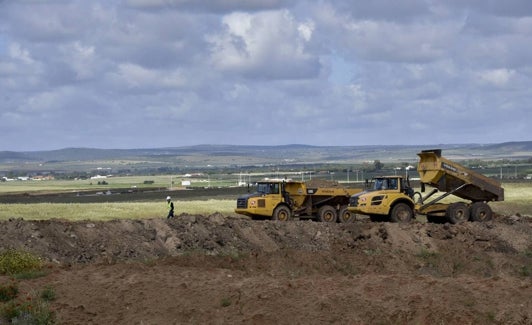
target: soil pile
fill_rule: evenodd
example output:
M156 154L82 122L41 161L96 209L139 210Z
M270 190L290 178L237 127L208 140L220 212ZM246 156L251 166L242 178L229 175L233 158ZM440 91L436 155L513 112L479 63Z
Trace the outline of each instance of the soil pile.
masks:
M67 324L92 323L150 324L211 323L289 324L318 323L384 324L481 323L532 324L532 223L529 217L496 217L493 222L455 225L414 222L409 224L375 223L364 220L351 224L329 224L310 221L277 222L273 221L253 221L243 217L214 214L209 216L181 215L172 220L162 219L71 222L62 220L26 221L18 219L0 222L0 247L23 249L41 256L51 264L50 273L44 277L20 282L27 291L47 286L55 288L57 298L52 305L60 322Z

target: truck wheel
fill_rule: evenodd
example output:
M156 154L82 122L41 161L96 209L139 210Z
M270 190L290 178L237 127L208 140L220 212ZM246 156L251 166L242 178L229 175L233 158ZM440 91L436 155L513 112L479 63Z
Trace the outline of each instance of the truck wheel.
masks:
M488 204L487 204L483 202L476 202L471 205L471 220L474 221L483 222L490 221L492 218L493 214L491 209Z
M413 217L413 210L407 204L403 203L397 203L392 209L390 216L391 221L394 222L403 223L407 223L411 221Z
M353 223L356 219L356 215L351 213L345 205L343 208L342 206L339 212L338 219L340 223Z
M291 212L289 208L287 206L281 205L282 206L278 206L274 211L273 216L272 215L273 220L283 221L287 221L291 219Z
M453 203L448 207L446 212L446 216L450 223L455 224L466 222L468 219L469 221L470 213L468 206L465 203L461 202L456 202L458 203Z
M324 222L336 222L338 217L336 209L335 210L332 206L326 205L321 207L318 211L318 215L319 221Z

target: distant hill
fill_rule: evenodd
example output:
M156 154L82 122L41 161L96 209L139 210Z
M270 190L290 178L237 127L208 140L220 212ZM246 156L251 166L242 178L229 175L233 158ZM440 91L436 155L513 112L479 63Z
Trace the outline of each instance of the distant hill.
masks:
M486 147L489 149L495 150L499 150L505 152L532 152L532 141L524 141L522 142L509 142L497 144L487 145Z
M63 166L72 166L76 165L93 166L108 164L114 161L114 165L136 165L144 163L154 167L175 166L215 166L301 164L322 163L348 163L372 161L376 160L398 162L412 162L417 161L417 153L422 150L439 148L443 150L444 156L453 159L482 159L486 160L501 159L520 159L532 157L532 141L492 144L447 144L415 146L382 145L362 146L316 146L296 144L273 146L227 145L201 145L165 148L121 149L69 148L47 151L27 151L23 152L5 151L0 151L0 165L7 165L11 167L2 170L10 169L21 164L45 165L63 164Z

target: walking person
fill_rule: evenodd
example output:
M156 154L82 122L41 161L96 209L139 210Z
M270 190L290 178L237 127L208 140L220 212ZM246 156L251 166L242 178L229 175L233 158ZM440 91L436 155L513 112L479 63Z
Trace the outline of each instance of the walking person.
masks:
M166 199L169 211L167 217L167 219L174 218L174 205L172 201L170 196L166 196L168 197Z

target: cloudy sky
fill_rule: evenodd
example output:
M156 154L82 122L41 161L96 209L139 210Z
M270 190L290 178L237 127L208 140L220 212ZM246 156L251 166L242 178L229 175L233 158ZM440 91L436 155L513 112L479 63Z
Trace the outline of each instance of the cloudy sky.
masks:
M287 144L338 145L487 143L532 140L532 0L338 0L334 1L300 0L0 0L0 150L36 150L72 147L112 148L151 148L209 144L276 145Z

